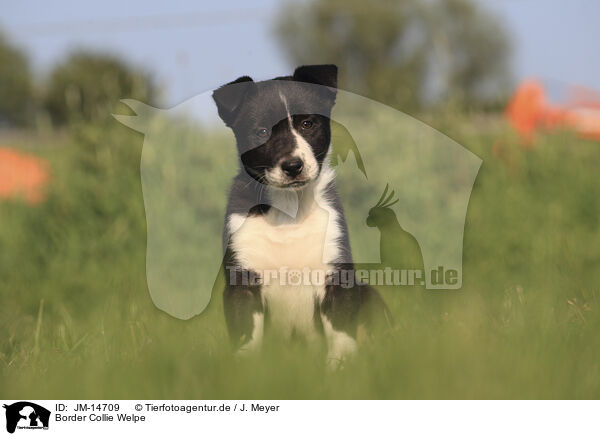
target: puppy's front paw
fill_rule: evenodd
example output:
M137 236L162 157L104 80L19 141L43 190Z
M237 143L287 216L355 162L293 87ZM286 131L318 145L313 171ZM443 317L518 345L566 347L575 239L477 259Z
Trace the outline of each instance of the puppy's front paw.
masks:
M262 345L264 326L264 315L261 313L253 313L253 329L249 339L247 335L242 335L238 343L241 344L235 353L235 356L242 358L257 354Z
M334 339L330 341L326 361L326 366L329 371L335 371L343 368L344 364L356 354L358 348L356 340L345 333L341 332L336 332Z
M332 324L327 317L323 315L322 320L328 348L327 359L326 363L328 370L336 370L341 368L344 362L352 357L356 353L358 348L356 340L345 331L334 329Z

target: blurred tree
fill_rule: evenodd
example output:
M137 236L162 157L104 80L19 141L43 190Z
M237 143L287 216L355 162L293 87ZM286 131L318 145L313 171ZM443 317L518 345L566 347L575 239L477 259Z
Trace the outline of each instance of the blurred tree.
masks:
M498 19L480 8L471 0L438 0L431 10L431 32L435 56L434 67L440 78L441 96L469 106L494 103L500 97L504 97L510 88L510 62L511 47L507 32Z
M475 5L472 0L377 0L370 2L359 0L309 0L308 3L288 3L279 14L275 29L286 51L295 63L336 63L340 68L340 87L407 110L417 110L428 102L450 98L471 104L484 100L508 83L509 45L505 30L490 14Z
M26 124L31 121L31 117L33 108L33 91L30 71L26 57L17 49L9 44L6 38L0 33L0 125L9 125L13 126Z
M115 109L120 99L128 98L137 99L149 104L155 104L156 88L148 74L131 68L119 59L110 55L76 52L64 62L55 67L50 76L43 105L57 125L76 120L97 121L107 119Z

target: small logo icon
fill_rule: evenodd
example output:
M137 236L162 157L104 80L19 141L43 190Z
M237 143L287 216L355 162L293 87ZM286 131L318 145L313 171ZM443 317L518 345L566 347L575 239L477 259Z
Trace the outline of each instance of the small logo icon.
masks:
M48 429L50 416L51 412L45 408L34 403L25 401L21 401L8 405L2 405L6 410L6 430L10 433L14 433L16 429Z

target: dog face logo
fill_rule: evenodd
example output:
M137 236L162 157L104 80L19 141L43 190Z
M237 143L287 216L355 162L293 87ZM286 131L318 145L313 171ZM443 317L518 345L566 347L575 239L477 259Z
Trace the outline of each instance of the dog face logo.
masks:
M48 429L50 416L51 412L45 408L34 403L25 401L21 401L8 405L2 405L6 410L6 430L10 433L14 433L16 429Z

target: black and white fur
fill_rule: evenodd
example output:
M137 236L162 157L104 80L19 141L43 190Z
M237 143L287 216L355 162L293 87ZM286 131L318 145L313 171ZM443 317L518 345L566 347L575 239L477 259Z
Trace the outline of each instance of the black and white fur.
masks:
M326 338L329 362L335 364L355 352L359 310L364 297L359 286L349 288L327 283L321 286L307 285L254 284L240 285L243 271L276 270L280 268L322 270L330 275L338 270L353 268L347 228L341 203L336 190L333 171L328 161L331 138L330 115L336 98L337 68L334 64L298 67L292 75L256 83L246 75L218 89L213 94L220 116L235 134L240 160L240 170L233 182L226 214L224 237L226 288L224 294L225 315L231 339L238 352L245 353L261 347L265 329L272 327L285 337L299 336L314 342L323 334ZM235 284L231 279L232 268L237 269Z

